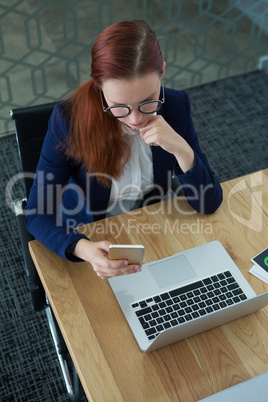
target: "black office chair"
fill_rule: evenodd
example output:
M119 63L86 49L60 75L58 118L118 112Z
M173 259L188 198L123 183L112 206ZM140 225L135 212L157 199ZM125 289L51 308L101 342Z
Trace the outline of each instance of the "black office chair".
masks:
M39 158L43 142L48 126L48 121L56 102L27 107L10 110L10 115L14 121L19 155L23 172L28 174L24 179L25 189L25 198L14 201L14 208L18 225L28 281L33 307L36 312L45 310L54 343L68 394L72 400L79 400L81 396L81 385L75 368L72 362L73 382L71 379L69 368L71 360L65 343L47 298L29 251L28 242L34 239L29 233L25 226L25 220L24 209L27 203L27 199L32 185L33 180L28 173L34 174Z

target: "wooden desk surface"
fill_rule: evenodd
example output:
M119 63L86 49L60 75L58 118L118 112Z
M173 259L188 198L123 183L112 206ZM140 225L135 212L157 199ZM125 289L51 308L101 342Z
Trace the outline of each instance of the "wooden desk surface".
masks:
M256 313L147 354L141 352L124 317L107 281L99 279L93 271L89 263L72 263L65 261L47 249L36 240L30 243L30 251L78 372L88 399L95 401L196 401L231 386L251 378L268 370L268 307ZM248 272L252 265L250 259L268 246L268 168L267 170L223 183L224 202L215 214L208 216L195 213L183 198L178 198L125 214L94 223L81 228L93 240L107 239L114 243L131 243L144 244L146 248L145 263L214 240L219 239L257 294L267 291L268 286ZM177 213L179 208L185 214Z

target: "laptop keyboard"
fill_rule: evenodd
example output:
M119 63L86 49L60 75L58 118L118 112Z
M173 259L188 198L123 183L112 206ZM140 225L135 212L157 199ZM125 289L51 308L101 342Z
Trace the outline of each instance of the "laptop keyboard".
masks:
M132 304L134 310L149 340L153 340L161 332L168 328L174 327L216 311L227 307L247 299L246 296L230 272L227 271L187 285Z

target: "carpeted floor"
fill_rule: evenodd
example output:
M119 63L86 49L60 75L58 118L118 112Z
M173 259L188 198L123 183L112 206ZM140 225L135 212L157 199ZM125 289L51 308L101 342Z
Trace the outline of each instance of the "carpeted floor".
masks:
M0 318L0 401L68 401L66 393L44 313L36 313L32 311L18 233L13 212L4 201L0 209ZM190 96L194 123L202 146L206 153L212 167L220 181L223 181L268 167L268 74L263 71L258 71L244 75L235 77L187 90ZM0 138L1 178L0 182L2 198L4 197L8 182L20 170L15 135ZM20 183L13 188L12 198L22 198L24 186Z
M268 156L267 152L268 140L268 70L258 71L214 82L187 90L190 97L193 117L195 128L199 136L200 142L216 175L221 182L249 173L263 169L268 167Z

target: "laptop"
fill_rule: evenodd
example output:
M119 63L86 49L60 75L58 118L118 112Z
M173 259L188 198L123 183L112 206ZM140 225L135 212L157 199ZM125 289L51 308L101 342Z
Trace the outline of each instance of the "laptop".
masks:
M145 352L149 352L171 344L186 338L252 313L262 308L268 304L268 292L257 296L251 287L219 241L213 241L175 254L166 258L148 263L143 265L142 271L138 273L110 278L109 282L112 289L141 350Z
M261 402L267 402L267 390L268 372L266 372L250 379L230 387L210 396L198 401L199 402L239 402L237 401L250 402L254 401Z

